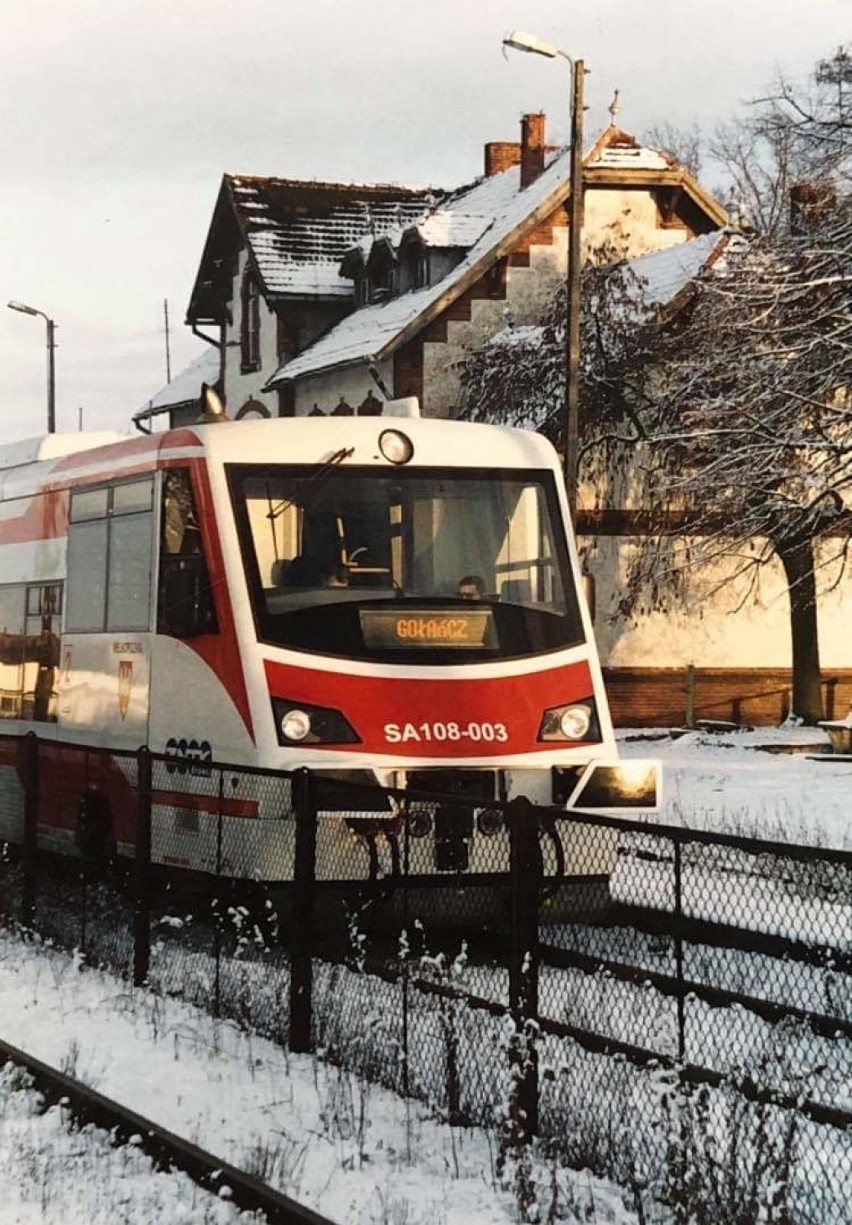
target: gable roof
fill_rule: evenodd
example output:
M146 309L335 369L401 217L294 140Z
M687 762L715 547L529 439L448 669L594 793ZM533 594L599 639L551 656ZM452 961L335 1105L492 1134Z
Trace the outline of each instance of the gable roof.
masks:
M415 228L468 245L467 255L441 281L374 305L362 307L339 322L304 351L278 368L266 384L266 390L322 371L387 359L449 306L499 260L553 213L570 196L570 153L566 150L557 155L537 178L525 188L520 188L520 168L516 165L459 191L434 208ZM615 172L618 185L635 179L640 187L649 174L651 185L670 185L692 192L694 178L662 154L638 146L633 138L612 127L593 146L584 162L584 182L609 182ZM728 216L712 197L706 196L712 207L703 208L708 224L724 224ZM626 166L619 149L631 149ZM607 157L618 162L617 172L606 161ZM631 163L632 150L638 150L638 157Z
M705 190L694 176L671 156L661 151L641 146L634 136L611 124L601 135L584 158L584 183L588 186L600 185L667 186L680 190L694 206L709 217L718 228L728 223L728 213L711 194Z
M351 299L353 287L340 277L339 266L344 253L366 234L375 237L418 221L445 194L436 189L382 184L359 185L225 174L223 179L187 312L188 323L221 323L230 296L236 252L245 245L265 298L272 301L285 298Z

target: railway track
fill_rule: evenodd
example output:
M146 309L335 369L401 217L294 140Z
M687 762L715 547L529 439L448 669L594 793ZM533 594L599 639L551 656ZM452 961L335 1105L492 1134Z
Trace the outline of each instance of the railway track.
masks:
M201 1188L216 1196L227 1186L232 1201L241 1209L263 1213L270 1225L335 1225L329 1219L287 1197L256 1178L162 1127L144 1116L123 1106L0 1039L0 1064L8 1061L25 1070L32 1076L35 1086L49 1103L62 1103L80 1124L91 1123L108 1131L127 1144L133 1136L136 1145L147 1154L159 1169L183 1171Z

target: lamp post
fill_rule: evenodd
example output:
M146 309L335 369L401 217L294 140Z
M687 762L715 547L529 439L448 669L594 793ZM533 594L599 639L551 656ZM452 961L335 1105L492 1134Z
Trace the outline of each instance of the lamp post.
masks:
M47 433L55 433L55 322L43 312L26 304L11 300L7 304L8 308L32 316L40 316L45 320L47 329L48 384Z
M576 513L578 489L579 401L581 235L583 200L582 158L585 66L583 59L575 59L555 46L523 31L515 30L503 38L503 46L551 58L562 58L568 62L572 74L570 173L571 196L570 201L566 274L567 310L565 345L566 350L565 415L564 429L565 439L564 472L570 513L573 519Z

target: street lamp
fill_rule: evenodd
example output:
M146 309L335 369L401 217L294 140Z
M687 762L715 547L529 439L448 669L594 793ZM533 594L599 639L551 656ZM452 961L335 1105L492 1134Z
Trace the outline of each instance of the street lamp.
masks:
M568 318L566 328L565 441L564 469L569 507L573 519L577 510L578 479L579 403L581 234L583 199L582 158L585 67L582 59L574 59L561 49L527 32L514 30L503 39L503 46L553 59L558 57L567 61L572 73L570 180L571 193L569 218L566 281Z
M8 308L32 316L40 316L45 320L47 328L48 376L48 400L47 431L51 434L55 432L55 322L43 312L26 304L10 300L7 304Z

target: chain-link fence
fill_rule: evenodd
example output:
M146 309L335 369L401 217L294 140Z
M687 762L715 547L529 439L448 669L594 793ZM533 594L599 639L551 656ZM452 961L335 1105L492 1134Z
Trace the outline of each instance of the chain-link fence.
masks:
M525 799L498 804L469 778L438 777L446 792L420 774L406 793L298 773L291 775L140 753L121 756L24 739L0 741L0 822L6 849L0 860L0 921L24 923L158 991L182 997L300 1051L311 1051L427 1104L443 1120L495 1127L506 1149L538 1139L557 1158L614 1178L635 1193L703 1211L706 1219L769 1219L809 1224L852 1221L852 855L533 807ZM76 794L47 817L59 792L45 781L57 769ZM38 824L53 850L65 855L35 856Z

